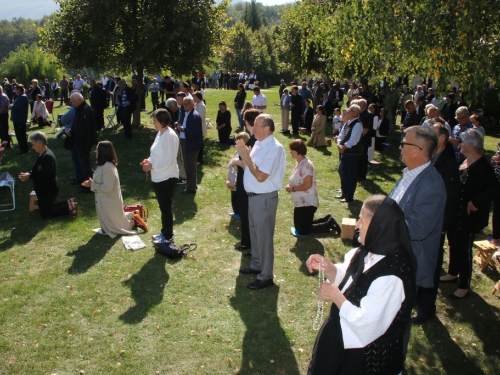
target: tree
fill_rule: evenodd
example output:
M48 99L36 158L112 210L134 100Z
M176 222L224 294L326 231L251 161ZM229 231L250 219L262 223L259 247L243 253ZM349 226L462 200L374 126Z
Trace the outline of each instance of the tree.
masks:
M4 57L8 57L9 52L16 50L16 48L22 44L29 46L36 42L39 42L40 38L37 32L37 28L43 24L44 20L35 20L19 18L13 18L12 21L4 20L0 20L0 62Z
M10 82L14 77L18 83L29 84L32 78L36 78L43 83L43 78L48 78L50 83L54 78L58 78L62 75L59 69L59 63L56 57L47 53L35 43L28 48L24 43L14 51L10 52L9 57L4 59L0 65L0 76L9 78Z
M179 0L166 2L159 0L56 0L61 6L45 29L40 29L43 43L60 58L63 63L70 68L92 67L104 71L112 67L116 72L126 73L134 69L140 74L144 69L151 71L159 71L167 69L176 75L187 75L200 70L222 43L224 14L227 4L226 0L215 6L215 0Z
M251 0L250 4L247 1L243 16L243 21L254 31L259 30L264 23L262 15L262 4L256 2L256 0Z

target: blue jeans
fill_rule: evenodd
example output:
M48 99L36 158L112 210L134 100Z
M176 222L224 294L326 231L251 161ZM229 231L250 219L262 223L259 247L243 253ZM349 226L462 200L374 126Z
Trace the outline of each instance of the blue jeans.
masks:
M83 168L78 157L78 152L75 145L71 150L71 157L75 167L75 179L80 182L84 182L84 173Z
M237 108L236 107L236 112L239 124L239 127L245 128L245 125L242 114L242 110Z
M359 158L359 155L355 155L341 154L340 159L340 164L338 170L341 179L341 183L342 195L347 199L353 199L353 198L357 184L357 174Z

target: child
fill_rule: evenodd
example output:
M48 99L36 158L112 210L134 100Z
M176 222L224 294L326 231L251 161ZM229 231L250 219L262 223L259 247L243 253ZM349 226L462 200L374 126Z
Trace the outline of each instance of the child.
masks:
M239 155L237 151L236 151L233 156L230 162L227 176L226 181L226 187L231 190L231 201L233 212L229 214L236 219L240 219L238 205L238 198L236 188L237 169L232 166L234 159L239 159ZM249 135L245 132L241 132L236 135L236 140L243 139L246 143L249 139Z
M342 124L342 119L341 115L340 108L335 108L334 112L334 116L332 120L333 136L334 134L334 136L339 134Z

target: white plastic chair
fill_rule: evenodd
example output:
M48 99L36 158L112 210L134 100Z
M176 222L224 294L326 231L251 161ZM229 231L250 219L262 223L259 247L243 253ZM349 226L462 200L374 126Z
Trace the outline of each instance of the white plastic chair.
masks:
M6 204L0 204L0 207L10 206L13 208L1 209L0 212L7 211L11 211L15 209L15 193L14 195L15 182L14 178L7 172L4 172L0 177L0 188L2 187L6 187L10 189L12 198L12 203Z

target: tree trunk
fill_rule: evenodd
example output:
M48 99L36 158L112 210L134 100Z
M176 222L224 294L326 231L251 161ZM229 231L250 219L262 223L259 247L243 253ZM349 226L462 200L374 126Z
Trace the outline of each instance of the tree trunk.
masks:
M135 94L136 92L137 97L137 101L136 108L133 114L133 121L132 125L137 126L141 125L140 124L141 118L142 102L143 84L144 75L143 71L142 64L136 64L137 70L137 84Z

